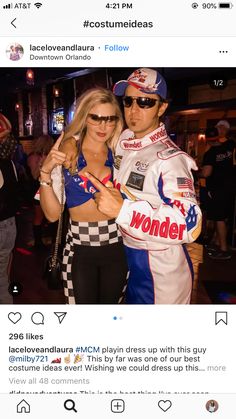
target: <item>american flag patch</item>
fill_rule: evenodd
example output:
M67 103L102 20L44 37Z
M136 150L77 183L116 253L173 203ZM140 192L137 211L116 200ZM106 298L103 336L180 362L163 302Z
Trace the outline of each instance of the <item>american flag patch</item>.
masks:
M192 179L183 177L179 177L178 179L177 177L177 185L179 189L187 189L194 190L193 187L193 183Z

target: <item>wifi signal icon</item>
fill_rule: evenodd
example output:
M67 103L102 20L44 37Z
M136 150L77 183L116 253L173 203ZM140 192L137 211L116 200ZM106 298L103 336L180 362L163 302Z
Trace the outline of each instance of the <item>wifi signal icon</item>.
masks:
M42 5L42 3L38 2L33 4L35 5L34 6L38 8L40 8Z

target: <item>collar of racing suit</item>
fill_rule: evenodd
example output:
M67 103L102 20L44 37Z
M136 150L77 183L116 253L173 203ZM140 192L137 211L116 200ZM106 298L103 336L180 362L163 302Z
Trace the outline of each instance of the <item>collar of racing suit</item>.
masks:
M121 139L120 144L121 148L124 149L137 150L142 149L151 145L157 142L160 142L168 137L165 127L165 126L162 122L159 127L142 138L136 139L135 136L134 132L130 130L125 130L122 136L122 138L124 134L124 138Z

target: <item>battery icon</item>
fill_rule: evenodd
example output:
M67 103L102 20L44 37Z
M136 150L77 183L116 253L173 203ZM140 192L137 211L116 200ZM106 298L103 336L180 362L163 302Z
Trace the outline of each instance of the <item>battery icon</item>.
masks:
M234 4L230 3L222 2L224 3L219 3L218 6L219 8L224 9L230 9L234 6L232 5Z

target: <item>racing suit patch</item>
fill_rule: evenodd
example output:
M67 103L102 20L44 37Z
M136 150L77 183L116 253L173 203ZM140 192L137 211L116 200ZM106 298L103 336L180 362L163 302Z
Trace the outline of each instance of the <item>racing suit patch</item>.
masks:
M121 155L117 155L115 156L114 157L114 165L115 169L119 170L120 169L121 161L123 156Z
M131 172L127 181L126 184L128 186L141 191L143 190L143 187L145 176L141 174L135 172Z
M149 167L149 163L148 161L146 162L140 160L136 162L135 165L135 166L139 172L143 172L147 171L148 167Z
M178 197L182 197L188 199L196 199L196 197L195 193L191 192L178 192L174 193L174 196Z
M193 183L192 179L184 177L177 177L177 185L179 189L189 189L193 191L194 191Z

